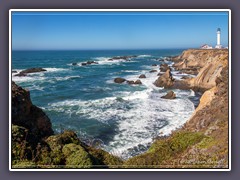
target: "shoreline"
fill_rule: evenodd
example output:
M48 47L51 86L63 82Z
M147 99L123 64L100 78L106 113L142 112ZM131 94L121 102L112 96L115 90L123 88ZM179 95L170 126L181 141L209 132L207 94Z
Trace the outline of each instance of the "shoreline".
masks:
M190 132L186 133L180 134L180 135L177 133L178 129L177 131L171 134L167 139L170 139L177 134L177 136L179 136L179 138L185 138L189 138L192 136L196 135L196 139L193 140L193 145L202 141L205 137L201 134L189 133ZM193 77L190 80L189 79L185 80L180 80L182 81L186 83L187 83L188 86L186 87L195 87L199 86L198 89L202 88L201 87L202 85L205 89L205 85L207 85L203 83L198 83L203 81L199 81L195 82ZM139 160L138 160L135 162L134 160L138 159L140 157L136 156L132 158L131 158L125 162L123 162L123 166L127 166L125 167L132 166L138 166ZM170 88L174 87L174 81L171 81L170 84L171 86L167 87ZM155 145L153 144L156 144L156 142L153 142L153 143L148 151L153 151L151 147ZM192 116L193 118L196 111L200 111L198 107L196 110L195 108L194 114ZM211 84L210 85L210 90L211 89L218 85L215 85L215 86ZM201 80L201 77L198 77L199 73L201 73L199 72L196 78L197 78ZM151 165L151 162L147 162L150 164L145 164L145 166ZM204 95L208 90L204 90L205 92L203 95L202 97L207 95ZM187 123L188 125L190 121L191 123L191 118L190 118ZM146 153L142 154L138 156L145 156ZM185 50L188 51L195 51L192 49L188 49L190 50ZM219 73L216 73L216 78L218 77ZM184 129L190 130L187 128L186 127L186 123ZM178 56L178 57L182 57L180 56L185 53L183 52L182 54ZM205 105L210 103L206 102ZM199 50L202 51L206 51L204 50ZM215 63L215 60L212 61ZM143 165L144 165L144 163L140 164ZM56 135L54 136L58 136L60 135ZM169 140L165 140L163 141L167 141ZM182 150L185 151L186 149ZM178 61L181 62L181 61L182 60ZM203 73L203 71L201 72L202 73ZM197 106L199 107L200 105ZM149 153L148 155L150 156ZM147 158L150 159L152 158ZM203 66L202 68L204 68ZM212 85L213 87L211 87ZM214 96L213 94L212 96ZM213 97L212 99L214 99ZM202 108L204 108L203 106ZM192 145L191 143L190 145ZM154 151L156 151L155 149ZM160 163L159 161L158 163ZM160 164L159 166L161 166ZM212 81L211 82L212 84ZM207 84L208 85L208 82ZM181 129L180 130L181 132ZM161 162L162 164L162 161Z

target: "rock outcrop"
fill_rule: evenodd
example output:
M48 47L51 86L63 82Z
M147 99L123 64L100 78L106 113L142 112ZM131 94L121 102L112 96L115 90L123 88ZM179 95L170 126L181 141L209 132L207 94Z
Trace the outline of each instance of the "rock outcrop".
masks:
M166 95L165 95L160 98L169 99L175 99L176 98L176 94L172 91L168 91Z
M30 68L25 70L24 70L14 76L27 76L27 74L32 73L43 72L48 70L41 68Z
M185 50L181 55L173 58L171 59L176 63L172 66L177 70L180 70L186 73L191 74L198 74L203 67L207 64L214 62L223 56L228 55L228 50L226 49L204 49L206 50L200 49L188 49L190 50Z
M39 108L32 104L30 97L30 92L24 89L12 82L12 122L13 124L27 128L34 137L38 140L47 136L49 136L53 134L53 132L50 120L46 114Z
M81 63L82 67L83 66L94 64L98 64L98 62L94 61L89 61Z
M158 78L154 83L155 86L160 87L169 88L173 86L174 82L174 80L171 73L170 69L168 69L164 74L159 77Z
M109 61L120 60L121 59L127 61L128 61L132 58L138 57L135 55L130 55L128 56L116 56L109 59L107 60Z

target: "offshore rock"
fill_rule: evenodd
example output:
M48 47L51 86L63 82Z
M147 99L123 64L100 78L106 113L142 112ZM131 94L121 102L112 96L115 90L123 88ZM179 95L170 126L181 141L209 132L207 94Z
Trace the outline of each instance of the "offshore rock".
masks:
M142 74L138 77L141 78L146 78L146 75L144 74Z
M175 99L176 98L176 94L172 91L168 91L166 95L165 95L160 98L169 99Z
M126 81L126 79L118 77L119 78L115 78L114 81L116 83L122 83Z
M46 69L40 68L31 68L24 70L20 72L21 73L14 75L17 76L25 76L30 73L34 73L48 71Z
M174 80L172 76L171 71L169 68L165 73L158 78L154 83L155 86L160 87L169 88L173 86L174 82Z

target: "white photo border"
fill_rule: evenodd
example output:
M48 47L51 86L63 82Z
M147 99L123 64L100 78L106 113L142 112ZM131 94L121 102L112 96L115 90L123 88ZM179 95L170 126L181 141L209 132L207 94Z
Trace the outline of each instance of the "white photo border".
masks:
M9 12L9 171L231 171L231 9L10 9ZM228 104L228 124L229 128L228 149L228 168L223 169L205 168L200 169L194 168L187 168L182 169L178 168L166 169L146 169L142 168L136 169L129 169L125 168L121 169L63 169L53 169L55 168L49 169L18 169L12 168L11 147L11 141L12 137L11 128L11 115L12 109L11 94L12 72L12 55L11 57L12 51L12 12L228 12L228 47L229 57L228 61L229 65L229 71Z

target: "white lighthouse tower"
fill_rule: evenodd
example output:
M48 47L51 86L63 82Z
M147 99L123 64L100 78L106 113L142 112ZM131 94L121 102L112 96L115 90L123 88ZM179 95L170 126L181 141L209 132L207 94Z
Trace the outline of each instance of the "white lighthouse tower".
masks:
M222 48L222 45L220 43L220 38L221 30L219 27L217 30L217 46L216 44L215 48L220 49Z

